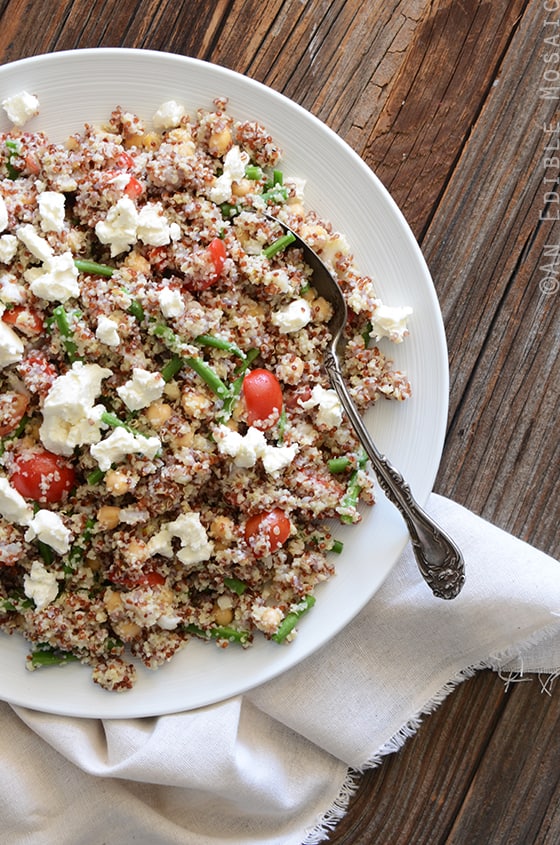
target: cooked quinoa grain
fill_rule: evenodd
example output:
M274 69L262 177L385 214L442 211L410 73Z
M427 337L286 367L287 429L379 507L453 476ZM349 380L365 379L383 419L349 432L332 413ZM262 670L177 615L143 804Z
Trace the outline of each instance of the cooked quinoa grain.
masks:
M93 681L108 690L123 691L134 686L137 660L153 670L166 662L193 637L248 647L257 634L280 643L293 640L300 615L312 607L314 587L334 574L332 521L359 523L361 506L375 502L362 451L324 372L321 355L329 342L330 306L314 291L311 273L297 248L269 249L284 232L262 212L270 212L307 239L338 278L349 305L345 374L354 402L363 412L379 397L404 401L411 393L407 377L394 369L376 341L402 341L410 309L383 306L369 277L358 274L344 237L304 205L301 179L281 172L281 151L263 125L234 119L223 99L189 117L177 102L163 104L150 125L117 106L104 127L87 125L61 145L19 126L0 136L0 623L4 633L23 635L31 644L28 669L77 660L91 667Z

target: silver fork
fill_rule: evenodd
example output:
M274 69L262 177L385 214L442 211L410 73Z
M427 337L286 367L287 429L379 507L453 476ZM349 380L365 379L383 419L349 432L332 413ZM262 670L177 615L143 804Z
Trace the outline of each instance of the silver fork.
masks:
M399 511L405 522L420 572L436 597L444 599L454 599L461 590L465 580L464 563L461 552L454 542L434 521L416 501L408 484L400 473L377 448L350 396L341 372L340 359L344 344L344 329L347 319L346 303L337 281L313 249L288 226L277 218L266 215L295 237L294 243L303 251L305 261L313 271L313 285L321 296L332 305L333 315L328 325L332 336L331 344L324 353L324 366L349 420L369 458L381 488L387 497Z

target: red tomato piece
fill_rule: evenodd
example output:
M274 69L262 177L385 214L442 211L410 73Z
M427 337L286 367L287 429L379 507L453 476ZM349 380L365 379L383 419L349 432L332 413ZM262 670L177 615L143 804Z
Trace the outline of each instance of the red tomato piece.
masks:
M261 557L275 551L285 543L291 532L291 522L284 512L279 507L272 510L253 515L247 521L245 527L245 539L252 548L256 557Z
M136 177L131 176L124 190L124 192L129 198L133 199L138 197L144 192L144 187Z
M23 306L14 306L3 313L2 320L7 324L16 328L27 335L37 335L42 333L44 326L43 320L41 316L38 312L31 308Z
M227 259L227 254L224 242L221 238L217 237L210 242L208 249L215 271L216 277L220 276L224 268L226 257Z
M257 368L246 375L243 381L243 393L247 410L247 420L250 425L261 423L260 428L268 428L275 424L282 410L283 399L281 386L276 376L271 372L265 369ZM266 425L261 425L266 421Z
M75 484L75 472L72 466L61 456L44 450L20 455L15 460L15 465L10 480L15 489L25 498L40 502L56 503L62 501Z
M0 395L0 437L3 437L15 429L23 418L27 409L29 402L28 398L24 394L13 392L8 392Z
M164 576L157 571L151 570L145 574L146 581L149 586L153 588L155 587L164 585L166 580Z

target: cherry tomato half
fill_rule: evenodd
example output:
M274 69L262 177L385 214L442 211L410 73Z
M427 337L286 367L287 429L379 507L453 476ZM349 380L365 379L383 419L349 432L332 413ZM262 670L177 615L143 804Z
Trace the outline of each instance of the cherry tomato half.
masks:
M211 241L208 247L209 254L215 270L216 277L219 277L223 271L227 254L224 242L221 238L217 237Z
M35 452L31 452L21 455L15 459L15 466L10 478L11 482L17 491L25 498L40 502L48 502L53 503L60 502L69 492L75 484L75 472L72 466L62 457L46 450Z
M275 508L271 511L263 512L251 516L246 522L244 534L245 538L258 558L275 551L285 543L291 532L291 523L285 513L279 508Z
M28 398L23 394L15 392L8 392L0 395L0 437L4 437L16 428L25 415L29 402Z
M244 378L242 388L247 410L247 420L250 426L256 422L261 423L268 421L266 425L259 428L268 428L275 424L281 412L283 403L282 389L276 376L270 371L258 368L248 373Z
M152 588L164 585L166 580L164 576L160 573L154 570L151 570L145 573L146 583Z
M140 181L134 176L130 176L130 178L124 190L124 192L129 198L134 199L140 196L143 192L144 188Z
M10 325L28 335L37 335L42 333L44 326L43 320L39 313L33 309L23 306L15 306L3 312L2 319L4 323Z

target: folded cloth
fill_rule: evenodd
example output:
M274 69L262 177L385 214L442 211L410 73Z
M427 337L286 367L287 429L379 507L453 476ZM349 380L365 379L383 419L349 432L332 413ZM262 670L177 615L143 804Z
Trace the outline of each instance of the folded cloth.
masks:
M0 813L4 845L87 845L118 842L145 845L298 845L323 841L344 811L357 771L378 764L385 753L393 752L454 686L479 668L554 676L560 669L560 563L492 525L458 505L434 493L426 508L460 545L465 556L467 579L461 595L450 603L434 598L420 577L409 546L384 584L356 619L322 649L285 674L245 694L198 710L153 718L126 720L96 720L59 717L5 704L0 705L1 728Z

